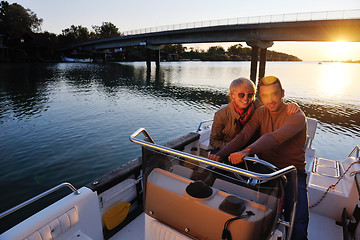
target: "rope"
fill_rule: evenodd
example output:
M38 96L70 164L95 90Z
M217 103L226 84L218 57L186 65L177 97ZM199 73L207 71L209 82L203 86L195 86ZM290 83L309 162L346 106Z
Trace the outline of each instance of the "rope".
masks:
M359 163L360 163L360 157L358 160L350 164L348 168L346 170L339 178L335 184L331 184L327 189L326 191L320 199L314 204L309 207L310 209L319 205L323 200L327 194L330 190L334 190L336 186L337 186L340 181L346 174L354 164ZM359 172L360 171L354 171L350 173L350 176L352 176Z

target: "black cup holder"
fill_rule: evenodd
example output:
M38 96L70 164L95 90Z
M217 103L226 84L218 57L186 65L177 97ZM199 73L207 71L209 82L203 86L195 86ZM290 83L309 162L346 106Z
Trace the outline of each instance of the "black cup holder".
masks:
M189 184L186 188L186 193L192 197L202 199L210 197L213 193L213 191L211 187L207 185L201 180L197 180Z

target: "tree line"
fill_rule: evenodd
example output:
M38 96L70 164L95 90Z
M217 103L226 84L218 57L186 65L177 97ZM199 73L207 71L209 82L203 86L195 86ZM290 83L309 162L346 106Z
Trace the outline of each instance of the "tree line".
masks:
M34 12L29 9L25 9L24 7L17 3L10 4L6 1L1 1L0 6L0 32L3 34L15 34L24 32L28 32L44 34L60 45L68 43L89 40L93 38L105 37L112 36L120 36L121 34L118 29L113 23L109 22L103 22L101 26L92 25L92 30L90 30L86 27L79 25L78 26L72 25L68 28L64 29L61 34L56 35L56 34L45 31L46 32L41 32L41 26L44 20L40 18Z
M54 46L58 49L71 43L113 36L121 36L122 34L116 26L110 22L104 22L99 26L93 25L91 31L86 27L79 25L78 26L72 25L68 28L64 29L61 34L56 34L45 31L41 32L41 26L44 20L39 18L36 13L24 7L17 3L10 4L6 1L0 1L0 34L11 36L15 36L24 33L30 33L35 34L49 40L48 44ZM233 61L250 60L251 52L251 48L242 46L240 43L229 47L226 51L222 46L213 46L205 50L184 47L182 44L170 44L163 47L161 55L164 60L196 59L210 61ZM290 55L273 51L268 51L267 60L290 61L302 61L295 56ZM129 60L142 60L146 54L144 49L139 48L125 48L126 54Z
M251 53L252 49L249 47L243 47L241 43L230 46L226 50L221 46L211 46L206 50L208 51L191 48L184 47L180 44L172 44L164 46L162 52L170 54L178 54L180 59L191 59L189 60L198 59L204 61L251 61ZM267 53L267 60L272 61L302 61L295 56L284 53L268 50Z

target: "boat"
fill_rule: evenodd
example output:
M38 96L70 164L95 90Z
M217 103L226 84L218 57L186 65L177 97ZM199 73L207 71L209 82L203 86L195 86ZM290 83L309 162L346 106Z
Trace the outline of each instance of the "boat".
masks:
M245 158L246 167L240 168L212 161L207 158L210 149L209 142L212 120L203 122L193 131L164 145L157 145L145 128L140 128L129 137L130 141L141 146L142 155L92 181L78 190L69 183L63 183L1 214L0 218L5 217L30 204L37 204L37 200L45 197L54 192L70 188L73 192L31 216L0 235L0 240L69 239L103 240L134 239L265 239L273 240L290 239L293 223L293 218L297 203L295 196L293 202L292 217L286 222L282 216L282 201L284 193L284 186L297 174L294 165L279 169L269 163L254 156ZM353 151L341 161L317 157L312 145L317 125L317 119L307 118L306 167L308 174L308 187L310 211L309 239L356 239L360 237L360 228L358 224L360 219L359 196L359 179L360 169L359 158L360 146L355 146ZM250 166L255 164L265 166L266 172L252 172ZM296 181L292 181L293 189L297 189Z
M62 57L63 62L78 63L90 63L94 61L90 58L76 58Z

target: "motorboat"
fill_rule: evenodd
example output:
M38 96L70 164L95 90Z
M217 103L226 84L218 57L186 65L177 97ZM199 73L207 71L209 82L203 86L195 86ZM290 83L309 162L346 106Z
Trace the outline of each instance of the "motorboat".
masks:
M235 167L207 159L210 149L209 141L212 120L201 122L196 130L163 145L156 144L150 135L144 128L140 128L130 136L130 141L141 146L142 155L134 159L78 189L69 183L63 183L1 214L0 218L5 218L27 205L32 204L54 192L70 188L72 192L63 198L29 217L0 235L0 240L64 240L77 239L81 240L156 239L265 239L273 240L290 239L297 202L296 181L288 181L296 176L296 170L294 166L279 169L269 163L254 156L245 158L244 167ZM360 171L359 156L360 149L357 145L352 152L341 161L317 157L312 145L318 121L307 117L307 139L305 147L307 165L310 217L308 239L356 239L360 237L360 228L358 224L360 219L359 198L359 176ZM282 207L285 186L291 182L294 192L291 216L288 220L284 218ZM252 171L254 165L261 166L266 171L258 172Z
M89 58L74 58L66 57L62 57L63 62L78 63L89 63L93 62L93 59Z

